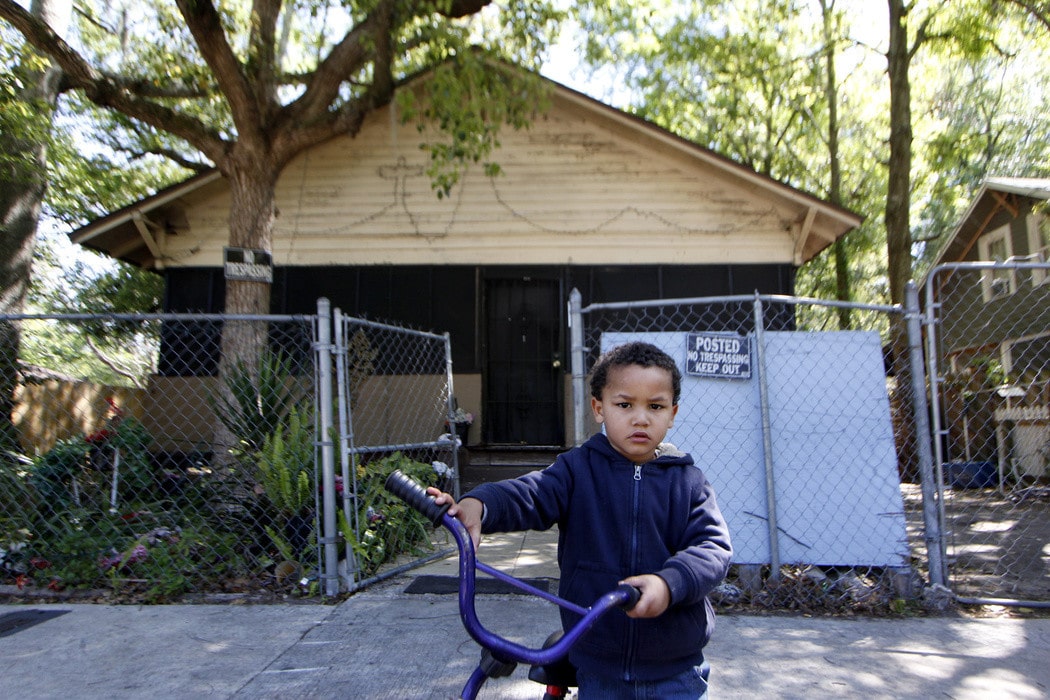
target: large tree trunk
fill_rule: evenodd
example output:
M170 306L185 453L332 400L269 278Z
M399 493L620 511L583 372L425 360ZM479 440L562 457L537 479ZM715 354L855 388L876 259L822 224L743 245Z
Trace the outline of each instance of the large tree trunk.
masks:
M825 96L828 106L828 145L830 168L829 200L836 205L842 205L841 164L839 150L838 100L836 62L837 39L833 14L834 0L820 0L826 72ZM849 251L841 237L833 245L833 253L836 285L836 298L841 301L852 301L851 279L849 273ZM846 330L852 327L852 311L846 307L839 307L837 311L840 330Z
M53 69L42 72L30 67L33 62L27 60L15 70L24 88L18 98L29 105L31 112L38 115L38 122L27 126L23 133L0 132L0 151L6 155L0 171L0 314L19 314L23 312L28 292L38 223L47 184L47 138L58 93L60 71ZM0 455L20 451L12 416L20 350L20 322L4 319L0 324ZM70 0L33 0L30 12L45 20L59 33L64 33L71 8Z
M272 251L272 236L275 217L275 190L280 168L270 165L266 157L240 157L235 155L225 173L230 183L231 193L229 243L234 247ZM236 372L247 372L255 376L268 340L268 325L258 320L226 321L223 327L219 368L220 391L224 393L226 399L235 402L228 392L227 381ZM270 313L271 283L243 280L226 280L225 313L232 315L264 315ZM233 435L225 422L217 420L214 432L214 452L221 463L226 463L230 449L237 446L244 436ZM238 167L237 162L248 163Z
M888 54L888 72L890 92L890 121L888 183L885 217L888 259L888 274L891 302L895 304L903 303L905 287L911 276L911 241L909 215L910 203L910 174L912 155L912 122L910 104L910 89L909 68L911 56L908 43L907 11L902 0L889 0L890 30Z
M910 173L912 154L912 130L909 69L911 57L908 36L907 9L903 0L889 0L889 21L888 70L890 93L890 121L888 183L885 217L887 244L887 271L892 304L903 304L905 300L905 287L911 276L910 191ZM917 454L915 440L911 374L907 361L909 354L905 319L899 315L891 325L890 332L891 355L896 368L896 387L891 400L897 429L896 438L899 470L904 481L916 481L918 474Z

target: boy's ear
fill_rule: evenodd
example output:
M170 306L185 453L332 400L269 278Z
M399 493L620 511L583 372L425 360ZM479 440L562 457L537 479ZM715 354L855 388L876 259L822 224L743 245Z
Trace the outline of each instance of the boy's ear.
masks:
M596 422L600 424L603 423L602 406L601 402L597 398L591 397L591 406L593 415Z

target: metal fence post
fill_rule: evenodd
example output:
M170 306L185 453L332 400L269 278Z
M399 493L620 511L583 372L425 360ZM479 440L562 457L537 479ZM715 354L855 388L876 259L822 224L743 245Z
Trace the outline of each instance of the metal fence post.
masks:
M447 412L450 422L455 412L454 401L453 368L451 349L451 334L446 331L443 335L444 340L447 392ZM452 431L450 436L453 447L451 451L453 482L453 496L457 501L460 497L461 478L458 461L459 445L455 430L450 427Z
M573 288L570 293L569 303L570 348L571 358L573 408L574 445L578 446L583 444L586 436L584 427L586 392L585 380L586 372L584 357L583 332L582 296L578 289Z
M920 471L926 544L929 567L930 583L944 585L945 579L944 560L937 504L939 500L936 489L925 378L926 372L923 358L920 308L917 289L913 281L906 284L905 316L909 349L909 360L911 376L911 388L914 417L916 448Z
M319 423L320 433L317 438L321 453L322 524L323 535L318 542L323 545L323 572L320 576L326 596L335 596L339 593L337 535L337 512L335 489L332 401L332 327L331 308L329 300L323 297L318 299L318 342L316 350L319 390L318 395Z
M928 273L926 284L926 302L924 322L926 326L926 370L928 374L929 396L932 417L931 430L934 466L934 486L936 495L938 532L940 536L938 544L938 551L944 554L947 550L944 528L945 518L943 485L944 441L948 434L946 427L942 423L942 406L940 396L941 374L938 364L938 352L937 329L940 304L934 292L936 282L943 266L938 266ZM946 568L942 580L947 578Z
M780 559L774 472L767 379L765 361L763 305L757 291L754 298L754 314L757 360L757 370L759 385L766 489L767 493L768 526L770 554L770 573L769 580L774 584L778 582L780 577Z
M357 518L356 458L351 464L351 449L353 445L352 418L348 399L347 358L347 349L344 316L339 308L333 310L334 326L334 349L336 360L337 392L337 401L339 416L339 442L340 468L343 482L342 499L342 509L347 526L358 538L360 534ZM348 537L343 547L347 564L344 584L348 591L354 588L359 568L353 548L353 544Z

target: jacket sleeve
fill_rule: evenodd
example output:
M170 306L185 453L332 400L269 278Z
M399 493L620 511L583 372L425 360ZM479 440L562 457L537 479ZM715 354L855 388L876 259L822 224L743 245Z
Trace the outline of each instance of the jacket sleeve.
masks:
M552 465L541 471L535 471L517 478L480 485L464 495L483 501L487 512L482 527L482 533L509 532L525 530L546 530L559 521L567 506L571 492L571 473L565 458L559 457Z
M700 479L692 485L690 514L681 547L666 561L663 568L655 573L667 582L671 595L671 603L689 605L699 602L721 583L727 574L732 556L732 548L728 529L717 503L713 488L701 472Z

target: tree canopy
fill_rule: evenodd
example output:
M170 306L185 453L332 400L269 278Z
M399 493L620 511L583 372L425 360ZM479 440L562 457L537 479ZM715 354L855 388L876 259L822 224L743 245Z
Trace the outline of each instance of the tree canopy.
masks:
M1043 176L1050 174L1050 115L1046 108L1050 41L1045 3L1016 0L972 0L875 3L868 0L766 0L621 3L605 0L576 6L585 61L597 75L612 75L623 107L784 182L826 198L832 193L827 130L832 107L837 111L842 204L866 216L865 225L847 237L851 280L858 300L882 302L900 299L891 290L890 277L899 285L921 274L923 261L952 230L972 194L986 175ZM898 5L903 23L898 46L909 92L898 105L908 111L892 114L891 87L890 4ZM831 249L802 270L799 291L825 297L835 294ZM837 103L828 103L827 64L819 59L829 48L837 58ZM890 146L894 128L905 129L897 144L907 146L908 161L893 170ZM887 237L898 236L894 254L903 258L895 273L889 270ZM829 33L822 32L822 7L830 17ZM891 190L891 173L907 176Z
M140 153L164 154L191 168L215 166L231 183L230 246L270 249L274 216L274 187L281 170L297 154L338 134L354 135L368 114L390 102L397 88L428 72L431 99L421 116L440 124L449 141L432 148L437 164L432 174L439 193L452 185L464 163L484 160L498 141L493 124L520 124L534 104L512 73L493 70L487 58L498 55L533 67L546 44L542 36L561 15L542 2L514 2L498 10L495 32L477 32L478 24L466 20L488 6L489 0L369 0L357 3L319 1L294 3L271 0L217 5L209 0L185 0L120 7L120 12L87 16L79 46L62 38L46 23L12 0L0 0L0 15L62 69L62 92L73 92L106 111L106 119L132 138L123 145ZM227 288L227 311L256 313L269 311L269 287L265 283L234 281Z

